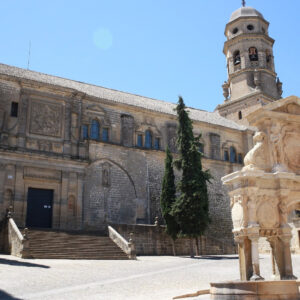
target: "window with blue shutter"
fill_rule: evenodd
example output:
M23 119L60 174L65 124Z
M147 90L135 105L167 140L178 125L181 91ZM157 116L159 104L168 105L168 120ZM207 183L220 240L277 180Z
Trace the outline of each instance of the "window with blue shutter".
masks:
M99 132L100 126L98 121L94 120L92 120L91 129L90 137L95 140L99 140Z

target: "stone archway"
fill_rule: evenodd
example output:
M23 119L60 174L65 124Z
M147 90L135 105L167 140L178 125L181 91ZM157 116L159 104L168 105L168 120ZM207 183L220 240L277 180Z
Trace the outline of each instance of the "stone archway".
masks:
M136 190L132 179L126 170L112 160L102 159L91 164L87 170L85 188L85 222L89 228L90 227L104 226L108 223L123 224L136 224L137 202Z

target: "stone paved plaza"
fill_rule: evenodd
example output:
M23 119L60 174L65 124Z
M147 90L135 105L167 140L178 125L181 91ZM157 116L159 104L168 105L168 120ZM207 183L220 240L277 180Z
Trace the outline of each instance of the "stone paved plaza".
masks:
M239 278L237 256L211 256L197 258L161 256L138 257L137 261L66 260L50 260L32 259L22 260L12 256L0 255L0 299L61 299L73 299L130 300L165 300L183 294L196 292L197 290L209 288L209 282L230 280ZM267 280L271 271L270 256L261 254L261 273ZM300 278L300 255L293 256L294 274ZM195 298L186 299L208 299L208 295Z

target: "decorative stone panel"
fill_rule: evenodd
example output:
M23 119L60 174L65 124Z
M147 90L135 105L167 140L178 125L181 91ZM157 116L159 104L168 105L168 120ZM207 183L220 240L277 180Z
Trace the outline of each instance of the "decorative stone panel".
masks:
M62 133L62 124L61 120L63 119L63 109L62 105L58 104L51 104L47 102L41 101L31 101L30 125L30 133L34 134L51 136L54 137L61 137Z

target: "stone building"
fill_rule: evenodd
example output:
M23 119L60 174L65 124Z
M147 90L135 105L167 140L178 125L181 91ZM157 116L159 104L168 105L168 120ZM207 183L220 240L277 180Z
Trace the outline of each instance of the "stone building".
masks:
M27 70L0 64L0 211L2 219L8 206L13 205L14 217L19 226L44 227L59 229L85 230L104 229L108 223L123 224L153 224L156 216L161 217L159 201L166 146L176 153L176 118L174 104ZM245 127L244 117L259 106L281 97L281 83L276 77L272 47L274 40L268 36L268 23L258 11L248 7L242 7L233 13L225 30L226 40L224 50L228 64L228 80L223 86L225 101L217 107L215 113L189 108L195 134L202 133L203 166L210 169L214 178L209 186L210 212L212 220L208 234L218 239L232 240L229 197L220 180L222 176L242 168L244 154L252 147L253 130Z

